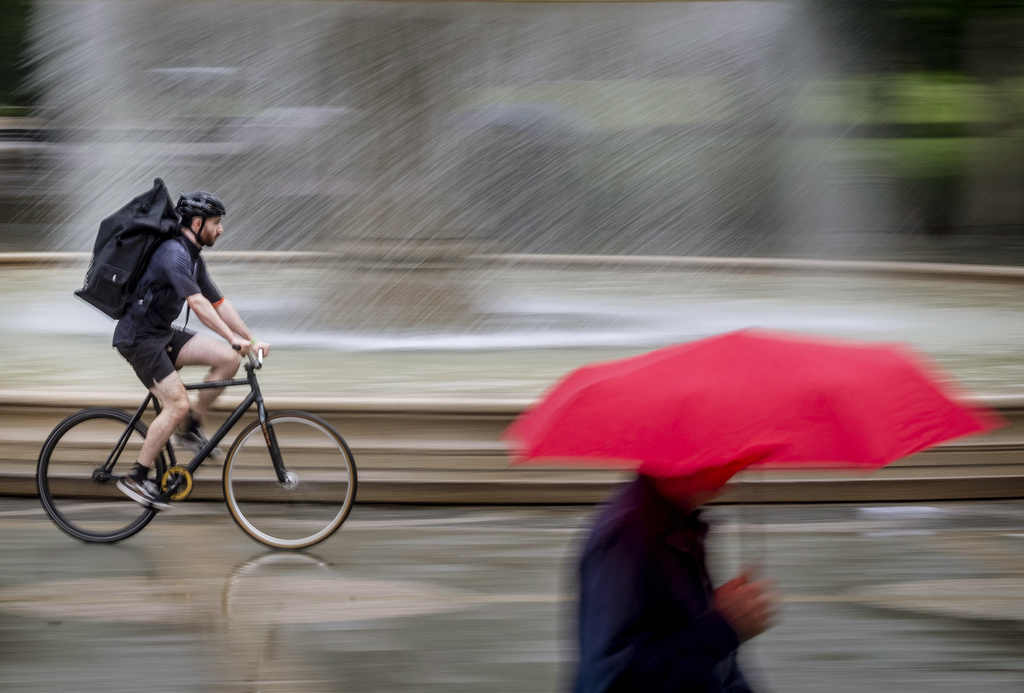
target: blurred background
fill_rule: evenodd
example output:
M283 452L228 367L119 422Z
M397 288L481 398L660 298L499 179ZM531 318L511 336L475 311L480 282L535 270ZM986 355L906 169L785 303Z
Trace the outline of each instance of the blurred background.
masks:
M289 253L254 258L212 253L218 279L262 336L307 352L309 364L325 365L340 351L354 356L355 372L393 373L372 355L404 349L412 362L398 383L447 381L455 393L508 392L532 396L569 365L751 325L915 342L978 388L997 389L1020 385L1016 283L914 281L786 265L765 279L728 264L712 268L671 263L667 257L795 258L1019 265L1024 255L1024 2L909 0L784 0L761 2L587 3L39 1L5 0L0 11L0 251L88 251L100 220L162 176L173 191L216 190L230 208L222 250ZM66 297L80 282L81 264L52 274L8 275L0 292L20 294L0 314L12 330L45 351L37 336L55 331L104 356L109 323ZM449 358L466 366L482 351L529 351L463 378ZM506 372L509 361L522 365L544 350L541 365ZM955 338L946 328L952 319L969 322ZM357 378L330 387L376 388Z
M212 183L232 205L232 248L325 250L354 242L458 241L505 252L760 255L1020 262L1024 208L1022 139L1024 58L1021 3L1009 1L897 0L783 0L775 2L573 3L116 2L7 0L3 5L0 104L4 127L3 246L9 249L87 250L94 224L157 173L183 189ZM44 146L14 148L15 139Z
M109 347L113 323L76 299L99 222L161 177L173 192L210 189L227 202L226 234L206 256L217 283L274 352L260 378L268 397L348 398L361 483L443 475L511 478L494 422L531 400L572 367L751 325L915 344L977 394L1001 396L1020 412L1024 366L1024 0L786 0L701 2L349 2L290 0L0 0L0 407L0 448L28 469L58 410L141 393L133 373ZM0 683L5 690L564 691L574 655L572 569L592 508L360 507L321 552L278 559L245 540L220 506L190 502L122 546L74 545L47 521L35 500L0 498ZM945 504L716 507L713 567L721 580L750 558L761 558L788 598L785 621L744 654L762 690L1020 691L1023 518L1020 500ZM970 457L998 456L1008 484L1019 483L1020 437L1014 432ZM381 400L395 418L359 429L361 403ZM490 411L489 431L478 435L444 423ZM393 422L419 405L407 430Z

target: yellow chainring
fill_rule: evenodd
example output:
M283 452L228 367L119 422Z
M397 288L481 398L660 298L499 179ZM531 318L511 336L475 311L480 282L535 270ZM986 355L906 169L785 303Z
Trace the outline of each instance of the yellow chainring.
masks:
M172 475L178 475L184 478L185 482L184 486L179 488L177 492L170 496L170 500L177 501L185 499L190 494L193 487L193 480L191 472L187 469L179 466L174 466L166 470L161 479L161 490L166 491L169 486L169 481Z

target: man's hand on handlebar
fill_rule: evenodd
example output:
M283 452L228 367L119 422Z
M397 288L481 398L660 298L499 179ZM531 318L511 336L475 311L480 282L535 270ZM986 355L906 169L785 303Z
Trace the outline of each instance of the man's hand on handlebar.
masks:
M237 351L238 351L241 356L247 356L250 352L252 348L251 342L240 337L237 337L231 341L232 348Z
M261 340L257 339L252 346L252 350L254 353L262 350L264 355L268 355L270 351L270 344Z

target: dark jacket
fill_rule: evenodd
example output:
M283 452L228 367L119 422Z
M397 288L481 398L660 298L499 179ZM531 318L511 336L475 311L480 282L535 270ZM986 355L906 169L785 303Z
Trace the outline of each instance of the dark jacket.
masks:
M709 607L713 590L705 565L704 542L708 526L699 519L699 512L686 513L659 495L652 480L641 476L612 501L599 518L584 551L580 567L581 594L579 619L581 658L575 689L576 693L652 693L672 691L682 693L749 693L750 689L736 665L737 635L721 615Z

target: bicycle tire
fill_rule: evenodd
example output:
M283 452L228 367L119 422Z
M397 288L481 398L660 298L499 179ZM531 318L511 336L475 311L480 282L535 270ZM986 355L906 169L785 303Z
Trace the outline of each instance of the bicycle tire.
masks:
M99 471L115 449L120 438L127 430L133 416L116 409L90 408L74 413L57 425L44 442L37 465L37 487L44 510L60 529L74 538L91 543L113 543L134 535L152 520L157 511L142 506L126 496L116 487L116 483L136 460L138 451L148 429L141 421L136 422L109 475L98 476ZM162 452L155 462L158 479L167 466Z
M269 447L258 421L251 422L235 439L225 459L223 475L223 490L229 512L240 529L257 542L277 549L299 549L314 545L330 537L346 519L354 504L357 486L357 473L354 458L347 444L338 432L322 418L301 411L284 411L267 414L267 424L274 432L286 470L296 476L284 485L278 479L270 457Z

